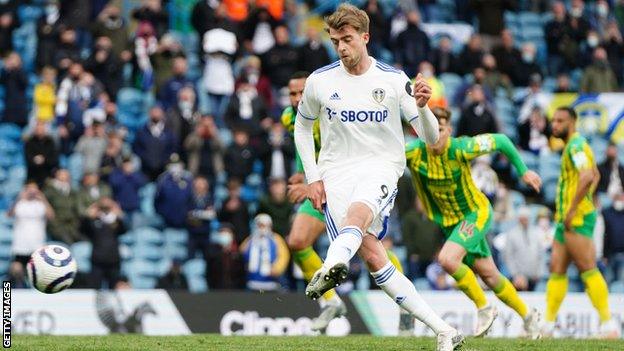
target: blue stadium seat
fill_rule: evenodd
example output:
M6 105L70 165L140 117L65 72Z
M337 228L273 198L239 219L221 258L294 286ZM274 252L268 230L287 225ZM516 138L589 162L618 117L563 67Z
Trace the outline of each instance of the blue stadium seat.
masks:
M451 73L444 73L439 76L440 81L444 84L446 95L450 97L454 96L457 90L463 83L463 78L457 74Z
M37 21L39 17L43 15L43 8L38 6L31 6L25 5L27 6L19 6L17 11L18 17L21 23L25 23L29 22L33 23Z
M158 245L152 245L145 243L138 242L133 248L132 252L134 259L138 259L147 260L153 262L160 261L163 257L163 247Z
M130 284L133 288L138 289L153 289L156 285L157 280L155 277L141 276L142 275L129 274L128 276Z
M618 293L620 294L624 293L624 281L616 281L612 283L611 284L609 288L610 292L616 294L614 293Z
M186 229L164 228L163 234L165 242L169 244L169 243L185 245L188 241L188 232Z
M165 245L164 248L163 253L164 251L164 256L162 257L173 260L177 259L178 260L186 260L188 255L188 247L185 245L169 243L169 244Z
M525 11L518 13L518 21L523 30L527 28L528 27L541 27L542 25L542 19L540 15L536 13L532 12L523 12Z
M127 262L127 266L128 274L135 274L140 276L151 277L157 277L159 272L158 265L154 262L146 260L140 259L134 259Z
M193 276L205 276L206 268L206 262L202 259L195 258L189 260L183 265L182 270L184 274L188 277Z
M208 287L206 279L203 277L194 276L192 277L187 279L189 287L189 291L192 293L203 293L208 291Z
M159 231L153 228L147 227L141 227L134 229L136 244L142 243L146 243L154 245L162 245L164 242L163 234Z
M83 164L82 155L78 153L72 153L68 158L68 164L67 166L72 178L72 182L74 186L78 186L83 176Z
M14 124L10 123L2 123L0 126L0 139L4 139L8 138L15 141L19 141L22 135L22 131L20 127ZM4 99L4 86L0 90L1 91L0 98Z
M9 260L12 255L11 254L11 247L10 243L8 244L3 244L0 244L0 260Z

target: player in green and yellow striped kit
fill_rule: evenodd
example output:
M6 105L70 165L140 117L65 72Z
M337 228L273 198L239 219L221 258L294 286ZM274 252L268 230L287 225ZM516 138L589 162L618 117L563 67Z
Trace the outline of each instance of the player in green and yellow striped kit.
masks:
M312 246L317 239L325 230L325 215L313 207L307 196L307 186L304 180L303 166L297 152L296 156L297 172L289 180L289 186L288 195L291 202L300 204L293 222L292 227L287 239L287 243L292 254L294 262L301 268L305 279L309 281L317 270L321 268L323 262ZM296 115L296 107L300 101L308 74L304 72L297 72L290 78L288 86L291 105L284 110L281 117L281 123L293 135ZM346 314L346 307L334 290L333 288L325 293L319 301L322 310L320 316L313 321L312 330L324 330L332 319ZM401 309L400 322L400 334L413 335L414 323L410 313ZM318 119L314 126L314 136L317 155L320 149L320 129ZM388 256L390 260L399 271L403 272L400 262L394 253L388 250Z
M600 318L599 336L606 338L619 338L620 332L619 327L611 318L608 301L608 287L600 271L597 269L593 235L597 214L592 201L592 195L601 177L595 164L593 153L586 140L576 130L577 115L573 108L561 107L555 111L552 121L553 135L563 139L566 143L562 156L561 173L559 180L556 201L556 229L551 258L551 274L547 284L546 293L547 306L543 334L549 336L553 334L558 310L567 292L568 281L566 273L570 262L574 262L579 271L587 293Z
M458 288L464 292L479 308L476 336L483 336L490 329L497 314L496 308L488 303L484 292L479 285L475 273L491 288L499 299L518 313L524 319L524 327L528 337L539 338L539 314L536 309L529 310L509 280L501 274L494 263L486 237L492 221L492 208L487 198L476 186L472 180L470 162L478 156L499 151L503 153L512 163L526 184L538 191L541 185L541 179L535 172L528 170L514 146L507 136L500 134L486 134L473 137L451 138L450 112L442 108L434 108L433 113L439 119L440 139L436 144L428 146L421 140L415 140L406 146L406 158L418 196L429 218L441 226L446 238L438 259L443 268L456 280Z
M312 246L317 239L325 230L325 219L324 214L314 209L311 203L307 198L307 186L304 181L303 169L298 152L296 156L297 168L297 173L290 178L288 195L291 202L296 203L303 202L299 207L287 239L287 243L292 253L294 262L301 268L305 279L309 281L317 270L322 267L322 261ZM325 329L332 319L347 314L346 306L333 289L326 292L319 301L321 308L321 314L313 322L312 329L321 331ZM289 132L293 133L298 104L301 99L308 74L304 72L297 72L290 78L288 86L291 105L284 110L281 117L282 123ZM317 148L317 155L320 148L320 129L317 122L314 129L315 144Z

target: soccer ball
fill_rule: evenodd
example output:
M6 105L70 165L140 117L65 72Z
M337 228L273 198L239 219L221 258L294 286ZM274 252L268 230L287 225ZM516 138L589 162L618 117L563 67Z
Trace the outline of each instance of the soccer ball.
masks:
M47 245L37 250L32 254L27 266L27 272L31 286L44 293L50 294L59 292L71 286L77 272L77 265L68 248L57 245Z

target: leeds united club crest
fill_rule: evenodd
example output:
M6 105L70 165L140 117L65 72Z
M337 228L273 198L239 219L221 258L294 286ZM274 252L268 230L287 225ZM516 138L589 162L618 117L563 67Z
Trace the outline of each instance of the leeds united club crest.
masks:
M381 103L383 100L385 96L385 90L380 88L377 88L373 90L372 95L375 101L379 103Z

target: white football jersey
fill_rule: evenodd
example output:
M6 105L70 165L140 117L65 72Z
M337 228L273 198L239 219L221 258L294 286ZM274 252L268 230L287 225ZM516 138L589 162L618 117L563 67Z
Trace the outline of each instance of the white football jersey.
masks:
M395 169L398 174L402 174L405 166L404 138L400 116L410 121L418 117L418 111L412 91L412 84L406 74L371 57L372 65L363 75L353 75L347 72L340 61L321 68L311 74L307 79L303 96L298 108L298 117L312 120L320 118L321 140L321 148L317 163L321 177L330 170L341 170L357 166L368 167L372 170L378 167Z

